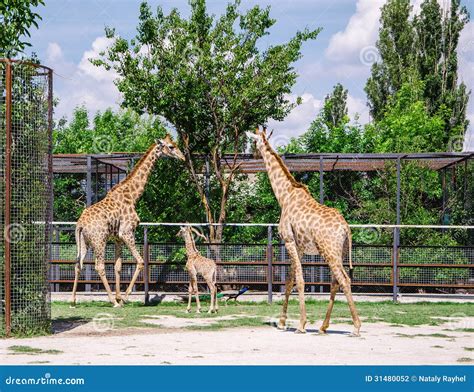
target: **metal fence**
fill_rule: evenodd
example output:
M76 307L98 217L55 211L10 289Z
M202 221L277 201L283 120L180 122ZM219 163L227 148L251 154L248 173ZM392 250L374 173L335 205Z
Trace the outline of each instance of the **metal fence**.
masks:
M1 298L0 325L0 336L12 333L30 334L50 331L49 287L47 274L50 257L49 251L52 191L51 174L52 170L51 151L52 103L52 70L36 64L10 60L0 59L0 230L2 237L0 244L0 294ZM37 220L44 223L36 224Z
M458 289L474 289L474 246L408 246L398 245L397 232L406 228L421 230L442 228L441 226L353 225L353 233L359 230L365 230L367 238L383 230L392 236L392 244L388 245L354 243L352 254L354 269L353 286L355 291L366 291L393 292L395 301L400 290L427 289L449 290ZM275 225L267 225L268 236L265 242L252 244L247 243L197 244L202 254L215 260L218 266L217 285L241 287L247 286L268 292L268 299L271 303L273 293L282 290L289 271L290 261L283 243L278 242ZM188 276L185 268L186 258L183 243L159 243L148 240L150 231L155 227L165 225L173 227L178 224L149 224L142 224L144 242L140 243L139 251L144 255L145 269L140 275L135 288L145 292L145 300L148 301L150 291L160 290L187 291ZM74 265L77 248L73 242L62 242L54 241L52 245L52 258L50 272L50 282L54 291L69 290L74 278ZM325 287L330 285L331 277L330 270L322 257L305 255L302 261L305 282L309 291L323 291ZM89 251L80 281L84 290L102 290L99 277L94 269L93 256ZM124 252L121 280L124 285L131 280L136 265L129 252ZM109 243L106 253L106 274L111 283L114 279L114 245ZM56 233L64 231L72 231L74 226L56 225ZM470 230L474 228L470 226L454 227L449 229Z

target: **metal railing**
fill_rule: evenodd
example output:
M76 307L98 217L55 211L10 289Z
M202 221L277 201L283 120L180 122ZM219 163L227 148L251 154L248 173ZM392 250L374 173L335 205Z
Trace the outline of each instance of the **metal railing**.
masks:
M352 283L354 287L374 289L378 288L386 292L391 291L395 301L401 288L474 289L474 246L408 246L400 245L399 234L402 229L414 229L473 230L474 226L429 226L407 225L351 225L354 234L358 230L369 230L366 236L382 235L382 230L388 231L392 238L392 244L368 244L354 243L352 253L354 272ZM226 224L234 227L257 226L267 228L267 240L262 243L248 243L196 244L202 254L215 260L218 266L217 285L250 286L268 291L268 301L271 302L274 290L283 288L289 271L290 261L284 244L277 242L274 233L276 224L239 224ZM160 226L179 226L185 224L171 223L142 223L143 239L137 246L144 258L145 267L138 280L136 286L142 288L145 293L145 303L149 300L150 288L169 286L187 288L188 276L185 267L186 259L183 244L154 242L149 240L150 229ZM53 227L57 239L52 241L50 279L53 291L59 289L63 285L72 285L74 278L74 266L76 254L75 242L57 242L58 232L74 230L74 222L54 222ZM330 270L322 257L305 255L302 261L305 283L313 290L330 285L331 277ZM90 291L93 284L101 286L99 277L94 269L93 256L89 251L79 283L85 284L85 290ZM129 251L124 248L121 282L125 284L130 281L136 265ZM106 273L110 283L114 282L114 244L110 243L106 250ZM207 226L207 224L191 224L195 226ZM367 238L374 241L378 238Z

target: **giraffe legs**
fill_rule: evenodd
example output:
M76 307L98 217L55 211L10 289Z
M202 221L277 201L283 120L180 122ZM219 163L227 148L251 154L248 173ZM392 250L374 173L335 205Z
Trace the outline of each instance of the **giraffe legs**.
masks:
M120 307L120 305L117 301L112 292L106 276L105 267L105 243L99 245L94 247L95 257L95 268L107 292L110 302L116 307Z
M129 232L125 233L119 234L120 238L123 242L129 249L137 264L134 274L127 289L126 290L125 295L123 299L124 303L128 298L128 297L131 292L140 272L144 269L144 261L137 249L136 249L134 236L133 233L127 233Z
M86 244L81 245L81 250L79 255L79 259L76 261L75 266L75 277L74 281L72 294L70 307L74 308L76 304L76 295L79 277L80 277L81 270L81 266L82 266L84 261L87 254L87 249L85 245Z
M210 307L208 313L213 313L218 311L217 304L217 293L216 286L212 281L208 281L207 283L210 290Z
M305 285L301 263L298 260L295 270L296 284L298 292L299 301L300 319L300 325L296 332L297 333L307 333L305 328L307 320L305 301L304 293Z
M319 328L320 333L325 334L327 329L329 325L330 318L334 304L335 297L338 289L339 285L337 281L333 275L331 283L330 296L330 298L328 307L324 322L323 323L320 329Z
M214 310L217 314L219 308L218 304L217 291L217 286L215 282L214 283Z
M293 288L294 284L295 274L295 266L293 262L292 261L290 268L289 274L286 280L285 287L285 296L283 304L282 311L279 322L278 327L278 329L282 329L282 330L286 329L287 310L288 306L289 297Z
M116 299L119 304L123 304L123 301L121 296L120 285L120 278L122 266L122 244L119 240L115 244L115 263L114 267L115 277L115 283Z
M192 283L190 281L188 289L188 304L186 312L189 313L191 311L191 307L192 297L194 291Z
M192 283L193 285L193 289L196 300L197 308L196 313L200 313L201 308L199 296L197 280L198 279L194 278Z
M352 295L351 288L351 281L349 277L343 267L341 262L337 263L334 262L332 266L330 262L330 266L334 276L341 287L346 297L347 301L351 314L354 326L354 330L351 336L360 336L360 328L361 324L355 305Z
M307 320L304 294L304 290L305 286L300 258L295 242L286 242L285 245L290 257L292 265L292 268L294 268L294 279L296 280L296 284L298 292L299 302L300 319L300 323L296 333L307 333L305 328ZM291 289L288 287L286 287L285 297L286 309L284 309L285 313L282 313L282 317L286 322L286 317L288 301L289 294L291 293Z

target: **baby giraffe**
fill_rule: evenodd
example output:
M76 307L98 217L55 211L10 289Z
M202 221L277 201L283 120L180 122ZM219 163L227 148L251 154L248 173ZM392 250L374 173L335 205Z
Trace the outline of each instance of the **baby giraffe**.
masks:
M200 313L201 308L200 303L198 290L197 277L198 274L202 276L206 282L211 292L211 303L208 313L218 312L216 279L217 275L217 270L216 263L212 260L201 255L197 249L193 237L193 232L199 236L207 240L205 236L189 226L182 226L177 235L182 237L184 239L186 248L187 258L186 268L188 272L190 281L188 291L189 295L188 300L187 312L191 312L191 307L192 295L194 294L196 298L197 308L197 313Z

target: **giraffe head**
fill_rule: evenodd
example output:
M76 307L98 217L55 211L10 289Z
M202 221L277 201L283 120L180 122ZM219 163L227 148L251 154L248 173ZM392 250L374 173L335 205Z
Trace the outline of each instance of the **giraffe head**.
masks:
M163 154L169 157L171 157L179 159L183 161L185 160L185 158L183 154L178 147L169 134L168 134L164 137L166 138L156 140L157 147L156 152L159 155Z
M260 150L268 143L268 138L266 133L266 129L264 126L261 132L258 126L255 131L255 133L247 131L246 134L249 139L255 141L257 149Z
M208 238L202 233L200 232L196 229L190 226L181 226L179 232L178 230L177 236L179 236L186 240L187 239L193 239L194 241L193 234L194 233L199 237L203 238L204 240L208 242Z

